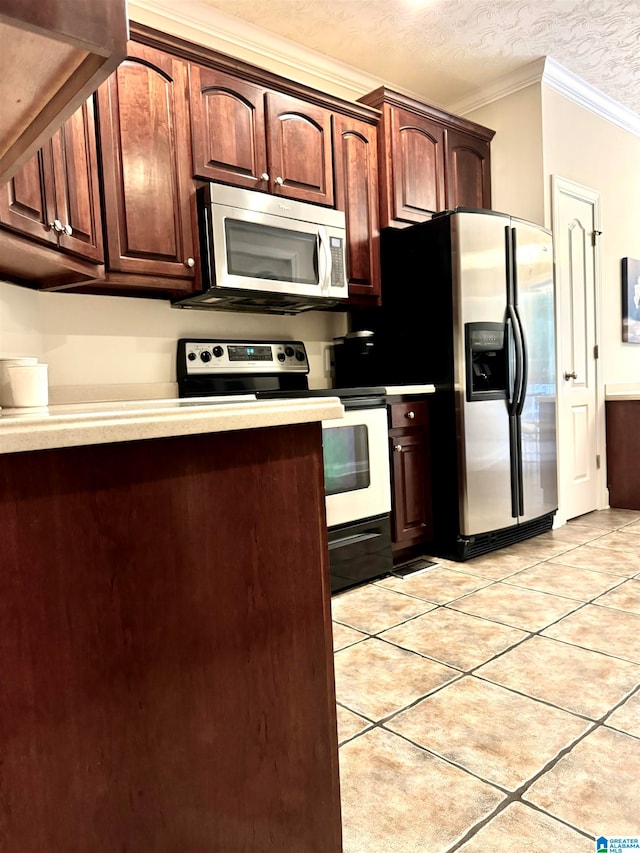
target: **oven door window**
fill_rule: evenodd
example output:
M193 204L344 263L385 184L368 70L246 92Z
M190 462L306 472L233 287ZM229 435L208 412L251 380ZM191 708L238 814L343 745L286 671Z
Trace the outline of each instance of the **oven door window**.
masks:
M370 475L368 430L366 425L358 425L334 427L323 430L323 450L325 481L325 492L327 496L350 492L368 488L371 480Z
M318 243L317 233L284 229L258 223L232 219L227 217L225 222L227 265L229 274L248 278L313 285L319 285Z

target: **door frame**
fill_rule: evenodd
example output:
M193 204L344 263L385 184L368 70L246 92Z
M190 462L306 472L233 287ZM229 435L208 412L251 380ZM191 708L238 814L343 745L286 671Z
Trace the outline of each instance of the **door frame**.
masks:
M609 498L607 484L606 455L605 392L603 361L603 333L602 256L600 243L601 227L601 197L598 191L552 173L551 178L551 197L552 231L554 237L559 233L560 223L560 198L564 195L592 204L594 225L596 236L594 243L594 283L595 341L599 348L599 357L595 360L596 382L596 453L601 460L597 473L596 509L603 509L609 507ZM559 506L554 526L561 526L567 522L567 513L564 505L563 458L567 458L567 440L560 415L564 402L564 385L559 381L562 374L562 357L563 331L558 308L560 301L557 288L559 279L557 272L558 259L555 238L553 251L556 286L556 335L557 385L558 405L557 410L558 456L559 465L558 472Z

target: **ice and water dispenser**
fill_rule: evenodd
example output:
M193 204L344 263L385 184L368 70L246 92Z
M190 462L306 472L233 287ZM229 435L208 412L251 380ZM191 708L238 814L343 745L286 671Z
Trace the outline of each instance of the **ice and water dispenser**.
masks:
M507 340L506 327L504 323L480 322L482 323L466 323L465 328L465 354L467 386L467 401L504 399L507 391L508 375Z

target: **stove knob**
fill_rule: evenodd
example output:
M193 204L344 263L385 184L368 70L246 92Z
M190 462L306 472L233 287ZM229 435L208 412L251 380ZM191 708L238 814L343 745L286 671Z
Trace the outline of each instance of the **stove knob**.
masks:
M297 360L297 361L301 362L305 360L305 355L303 351L299 350L295 352L295 356Z
M221 346L217 345L218 346L214 346L212 351L214 356L217 358L223 357L222 356L224 352L223 348Z
M290 346L286 346L285 349L285 355L288 357L292 357L294 354L294 349Z
M192 351L188 353L187 357L189 361L194 361L196 358L196 353Z
M281 352L280 351L277 355L277 357L280 362L284 362L285 360L285 354Z
M206 350L205 350L201 352L200 357L202 361L206 363L210 361L212 357L210 352Z

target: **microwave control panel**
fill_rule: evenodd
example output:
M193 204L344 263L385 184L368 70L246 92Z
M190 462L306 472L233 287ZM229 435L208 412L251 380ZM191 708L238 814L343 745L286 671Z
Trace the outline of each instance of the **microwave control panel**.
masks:
M232 374L287 373L306 374L310 371L304 342L296 341L252 341L209 339L180 339L178 343L177 358L177 377L219 374Z
M334 287L341 287L345 286L346 282L345 259L344 254L344 241L341 237L329 236L329 243L332 262L331 271L331 285Z

